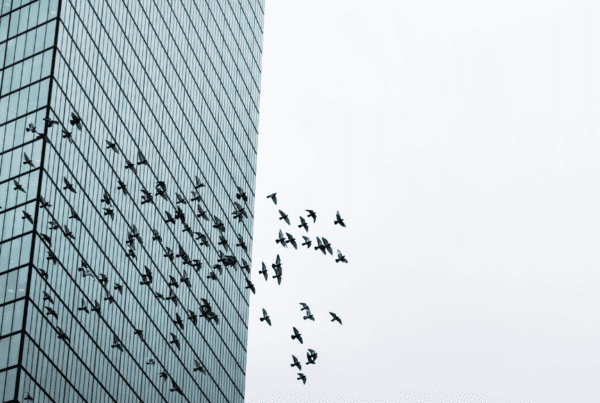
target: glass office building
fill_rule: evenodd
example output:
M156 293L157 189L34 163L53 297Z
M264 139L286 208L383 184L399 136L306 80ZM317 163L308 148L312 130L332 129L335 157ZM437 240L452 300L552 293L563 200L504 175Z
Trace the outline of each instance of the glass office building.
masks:
M0 232L0 402L142 402L240 402L244 400L247 337L250 295L246 280L250 278L264 6L264 0L0 0Z

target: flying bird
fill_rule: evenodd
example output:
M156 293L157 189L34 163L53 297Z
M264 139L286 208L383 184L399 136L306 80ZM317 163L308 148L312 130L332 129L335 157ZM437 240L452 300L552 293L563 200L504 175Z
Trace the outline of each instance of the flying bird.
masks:
M272 268L275 269L279 268L280 270L281 268L281 259L279 253L276 258L276 260L275 264L272 264Z
M74 193L76 193L76 192L73 186L66 178L67 177L63 177L63 182L64 180L65 186L62 188L65 190L69 190Z
M316 358L317 358L317 354L314 350L310 349L308 349L307 356L308 362L305 364L315 364Z
M302 307L301 310L305 310L309 311L309 306L305 303L301 303L299 304L303 306Z
M258 274L263 274L264 277L267 282L268 278L268 275L266 266L264 262L262 262L262 270L258 272L260 273Z
M25 191L24 189L17 180L13 180L13 181L15 185L14 190L20 191L25 193Z
M146 274L142 274L142 282L139 283L142 285L148 285L152 283L153 278L152 273L148 267L146 266L144 266Z
M277 278L278 284L279 285L281 284L282 276L282 271L281 267L274 267L274 268L276 275L272 277L275 278Z
M262 311L263 313L263 317L260 318L260 322L265 321L271 326L271 322L270 318L267 313L267 312L263 307Z
M159 376L165 380L169 377L168 376L166 372L167 371L164 371L160 372Z
M176 200L177 198L176 204L187 204L185 197L176 192Z
M206 372L202 365L198 359L194 359L194 367L193 371L199 371L203 373L207 373Z
M246 203L248 199L246 194L242 188L238 186L237 185L238 192L236 195L237 199L238 199L242 198Z
M170 282L166 285L171 286L173 286L177 288L179 287L179 286L176 279L172 276L168 276L170 277Z
M305 242L301 244L303 245L306 245L308 249L309 248L310 248L312 243L310 239L308 237L304 236L303 235L303 240L304 238Z
M78 311L84 311L88 314L90 313L88 309L86 300L83 297L81 300L82 306L80 307L78 307Z
M303 341L301 335L298 330L294 327L293 326L294 335L291 336L292 339L298 339L298 340L302 345L303 343Z
M291 234L287 233L286 232L287 239L288 237L288 241L297 251L297 244L295 239Z
M283 233L280 229L278 239L276 239L276 243L282 243L280 244L287 248L287 240L284 238Z
M299 370L302 370L301 365L301 364L297 358L293 355L292 354L293 362L294 360L293 364L290 364L291 367L295 367L294 366L298 367Z
M241 247L245 251L247 251L247 247L241 235L237 234L238 241L238 245L237 243L236 246Z
M53 304L54 304L54 302L50 295L47 292L43 291L42 290L43 296L43 302L48 301Z
M176 295L172 289L170 289L169 296L164 299L169 300L170 300L176 305L174 306L178 306L178 299Z
M219 239L218 245L223 245L227 251L228 248L229 250L228 242L224 237L223 235L219 235Z
M174 218L176 219L180 219L182 223L185 223L185 216L182 209L180 207L176 207L175 211L175 215Z
M57 320L58 319L58 315L57 315L56 311L55 311L50 307L46 306L44 307L46 310L46 315L50 316L54 316Z
M42 233L38 233L39 236L41 240L51 246L51 240L50 236L47 235Z
M305 219L301 216L300 215L301 224L297 226L300 228L304 227L303 228L307 231L305 232L308 232L308 226Z
M94 304L91 310L92 312L96 312L99 318L100 316L101 318L101 309L100 305L96 299L94 303Z
M127 195L128 193L127 188L125 183L120 180L117 181L119 186L116 188L123 191L123 193Z
M111 348L116 348L120 350L122 353L123 349L123 346L121 342L117 336L118 335L113 334L113 345L111 345Z
M152 229L153 235L153 241L159 241L157 242L162 243L162 238L159 233L158 230Z
M197 315L191 310L187 310L189 311L188 318L194 325L197 325Z
M125 169L131 169L136 175L137 173L137 171L135 166L131 161L126 158L125 159L126 163L125 165Z
M307 309L306 316L303 317L304 320L311 319L309 320L315 321L314 317L311 312L310 309Z
M287 215L281 210L279 210L280 216L279 220L283 219L288 225L290 225L290 221Z
M134 327L134 335L135 335L139 336L142 341L144 340L143 335L143 333L141 329L135 329Z
M317 246L313 249L318 250L320 250L324 253L322 254L326 254L326 249L321 240L318 236L317 239L318 246Z
M142 201L141 204L145 204L151 202L153 202L153 197L151 193L147 190L145 189L141 189L142 194L143 193L142 197Z
M276 206L277 204L277 202L276 193L274 193L269 195L268 194L267 198L271 198Z
M78 215L74 209L75 208L71 207L71 216L70 214L69 219L74 219L78 221L81 221L80 217Z
M58 259L56 255L51 251L48 251L48 257L46 259L53 262L54 266L57 263Z
M206 277L213 280L217 280L217 279L216 275L214 271L211 271L209 275Z
M137 158L138 157L137 165L148 165L148 161L147 160L144 156L141 151L138 150Z
M330 254L331 255L333 254L332 250L331 245L327 240L326 238L322 237L323 246L325 250L327 250Z
M175 220L168 211L165 211L165 216L166 214L167 219L165 219L165 223L170 223L174 224L175 222Z
M67 131L66 128L63 127L62 132L63 133L62 138L66 138L70 143L73 143L72 132Z
M81 119L78 115L73 112L71 114L71 118L70 123L71 125L75 125L80 131L82 130L82 126Z
M345 223L344 222L339 213L339 211L337 211L336 216L336 221L335 219L334 224L338 224L342 226L342 227L346 227Z
M26 128L25 130L28 132L36 133L36 128L33 124L33 123L30 122Z
M23 164L30 165L33 169L34 165L32 161L27 154L28 153L24 153L24 160Z
M332 316L333 317L331 321L333 322L334 321L338 321L342 326L342 322L341 320L335 313L331 312L329 312Z
M191 283L186 270L183 271L183 276L182 276L180 281L185 284L189 288L191 288Z
M111 142L107 140L105 140L107 145L106 149L110 149L116 153L119 154L119 152L117 148L117 144L115 142Z
M67 335L61 328L57 326L58 338L59 339L64 341L69 344L70 344L70 339Z
M173 322L175 325L180 327L182 331L184 328L184 326L182 318L180 317L178 313L176 313L176 320L173 320Z
M32 401L32 403L34 399L33 398L28 392L26 396L24 399L24 401Z
M201 181L199 177L197 176L195 176L195 180L196 184L193 186L197 189L205 186Z
M307 211L309 213L308 216L308 217L312 217L313 219L313 223L317 222L316 221L316 213L312 210L304 210Z
M183 396L183 393L179 386L176 384L173 378L171 378L171 380L173 388L170 389L171 392L176 392Z
M200 217L204 219L204 220L208 220L207 213L207 211L205 211L202 209L200 204L198 204L198 207L199 213L195 215L197 215L197 217Z
M39 198L40 203L40 207L43 208L51 207L52 205L48 202L41 196Z
M66 238L70 238L74 240L75 240L75 238L74 234L70 230L66 224L65 223L64 230L64 235Z
M225 227L223 223L218 217L214 216L213 215L213 220L215 224L214 223L213 228L217 228L219 231L223 232L225 231Z
M114 219L114 210L110 208L102 208L104 209L104 213L105 217L107 214L113 221Z
M45 126L48 128L52 127L54 124L58 124L59 122L50 118L47 117L43 119L45 123Z
M242 259L243 266L242 264L241 269L243 270L245 269L248 273L249 275L250 273L250 268L249 264L244 260L246 259Z
M102 203L105 203L109 205L107 206L111 206L112 204L112 200L110 195L107 190L104 190L103 194L103 198L101 200Z
M196 201L200 202L202 199L198 191L192 190L191 192L193 197L191 199L192 203L194 201Z
M247 285L245 288L250 289L253 293L254 295L255 293L255 288L252 282L248 279L246 279Z
M334 261L339 262L348 263L348 262L345 257L338 249L337 252L338 258Z
M24 210L22 211L23 215L22 219L27 219L32 225L33 223L33 217L26 211Z
M306 376L302 373L298 373L299 377L298 376L297 380L302 380L304 385L305 383L306 385Z
M178 339L176 335L172 333L170 333L172 339L173 340L168 343L173 344L178 348L179 351L180 349L180 344Z
M145 364L150 365L155 365L155 360L151 358L147 361L147 363Z
M114 290L118 291L122 296L123 291L121 290L123 290L123 286L121 284L115 283L114 288Z

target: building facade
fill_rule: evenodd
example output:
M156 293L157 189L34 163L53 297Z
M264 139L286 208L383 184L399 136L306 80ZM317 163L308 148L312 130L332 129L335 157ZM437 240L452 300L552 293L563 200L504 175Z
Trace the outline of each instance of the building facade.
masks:
M264 7L264 0L2 0L0 20L0 232L0 401L69 402L238 402L244 401L247 338L250 294L245 281L250 278Z

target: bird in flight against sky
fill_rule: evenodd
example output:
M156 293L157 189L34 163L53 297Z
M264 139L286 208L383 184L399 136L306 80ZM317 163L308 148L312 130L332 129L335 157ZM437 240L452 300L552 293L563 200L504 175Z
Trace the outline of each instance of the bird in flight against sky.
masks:
M335 219L334 224L338 224L342 226L342 227L346 227L345 223L344 222L339 213L339 211L337 211L336 216L336 221Z
M316 217L317 219L316 213L312 210L304 210L307 211L309 213L308 216L308 217L312 217L313 219L313 223L317 222L316 221Z
M32 403L34 399L33 398L28 392L25 398L24 396L24 401L32 401Z
M306 385L306 376L302 373L298 373L299 377L298 376L297 380L302 380L304 385L305 383Z
M302 303L301 301L300 305L302 305L301 311L302 310L308 310L309 312L309 307L306 303Z
M271 322L270 318L267 313L267 312L263 307L262 311L263 313L263 317L260 318L260 322L265 321L271 326Z
M126 158L125 157L126 162L125 167L125 169L131 169L136 175L137 173L137 171L135 165L130 161Z
M176 192L176 200L177 198L176 204L187 204L187 202L184 196Z
M46 127L50 128L51 127L55 124L58 124L59 122L50 118L47 117L43 119L45 123Z
M195 176L195 183L194 187L197 189L205 186L201 181L199 177L197 176Z
M47 292L43 291L43 302L48 301L53 304L54 304L54 302L52 298Z
M246 259L242 259L243 266L242 264L241 268L242 270L245 269L247 270L248 274L250 274L250 268L249 264L244 260Z
M306 364L315 364L316 358L317 358L317 354L314 350L310 349L309 349L307 353L307 357L308 361Z
M194 311L190 310L188 310L188 318L196 327L197 323L197 316Z
M288 225L290 225L290 221L287 215L281 210L279 210L280 216L279 220L283 219Z
M70 344L70 339L67 335L61 328L57 326L58 338L64 341L69 344Z
M71 216L70 214L69 219L74 219L78 221L81 221L80 218L72 206L71 208Z
M280 270L281 268L281 259L279 255L279 253L276 258L276 260L275 264L272 264L272 268L275 269L279 268Z
M82 303L82 306L80 307L78 307L78 311L83 311L89 314L89 310L88 309L86 300L83 298L81 299Z
M303 317L304 320L311 319L309 320L315 321L314 317L311 312L310 309L308 309L306 314L307 315Z
M274 267L275 273L276 273L274 277L273 275L273 278L276 278L278 282L278 286L279 285L281 284L282 276L282 271L281 267Z
M143 333L141 329L135 329L134 327L134 335L135 335L139 336L142 341L144 340L143 335Z
M153 241L158 241L160 243L162 242L162 238L159 233L158 230L152 229L153 235Z
M71 115L70 123L71 125L75 125L80 131L82 130L82 126L81 119L76 113L72 112Z
M103 194L103 198L101 200L102 203L107 203L110 207L112 202L110 194L106 191L108 190L104 190Z
M287 233L286 232L287 239L288 237L288 241L297 251L297 244L295 239L291 234Z
M183 271L183 275L181 278L181 282L185 284L189 288L191 288L191 283L186 270Z
M38 233L38 234L43 242L45 242L49 245L51 246L51 240L50 236L47 235L42 233Z
M141 204L150 203L148 202L153 202L153 197L151 193L147 190L145 189L141 189L142 194L143 193L142 197L142 201Z
M138 160L137 165L148 165L148 161L147 160L144 156L141 151L138 151Z
M331 255L333 254L332 250L331 245L327 240L326 238L322 237L322 239L324 250L327 250L330 254Z
M165 219L165 223L170 223L174 224L175 222L175 220L171 214L167 211L165 211L165 216L166 214L167 219Z
M50 307L46 306L44 307L46 310L46 315L50 316L54 316L57 320L58 319L58 315L57 315L56 311L55 311Z
M104 213L105 217L107 215L112 219L110 220L114 220L114 210L110 208L102 208L104 209Z
M318 250L320 250L324 253L322 254L326 254L326 249L321 240L318 236L317 239L317 243L318 245L313 249Z
M67 177L63 177L63 182L64 180L65 186L62 188L65 190L69 190L74 193L76 193L76 192L73 186L66 178Z
M51 207L52 205L48 202L47 202L41 195L39 199L40 203L40 207L43 208Z
M101 309L100 305L96 299L94 302L94 304L91 310L92 312L96 312L99 318L100 316L101 318Z
M217 228L219 231L223 233L225 231L225 227L222 221L217 217L213 215L213 219L214 223L213 228Z
M23 215L22 219L27 219L32 225L33 223L33 217L26 211L24 210L22 211Z
M300 215L301 224L297 226L300 228L304 227L307 233L308 231L308 226L305 219L301 216Z
M237 185L238 193L237 192L236 196L238 199L242 198L246 203L248 199L246 194L242 188L238 186Z
M264 277L267 282L268 278L268 275L266 266L264 262L262 262L262 270L258 272L260 273L258 274L263 274Z
M280 244L287 248L287 242L283 235L283 233L280 229L278 239L276 239L276 243L282 243Z
M184 327L183 321L182 319L178 313L176 313L176 320L173 320L174 324L177 326L179 326L183 331Z
M30 165L33 169L34 165L32 161L27 154L28 153L24 153L24 160L23 164Z
M340 318L334 313L333 312L329 312L332 316L333 317L331 321L333 322L334 321L338 321L341 325L342 323L342 322Z
M254 295L255 293L255 288L252 282L248 279L246 279L247 285L245 288L249 288L252 292Z
M65 223L64 230L64 235L66 238L70 238L74 240L75 240L75 238L74 234L70 230L66 224Z
M299 370L302 370L301 365L301 364L297 358L293 355L292 354L293 362L294 360L293 364L290 364L291 367L295 367L294 366L298 367Z
M178 339L176 335L172 333L170 333L172 340L168 343L173 344L177 347L178 350L180 350L180 344Z
M25 193L25 191L21 184L16 180L13 180L13 181L15 185L14 190L20 191Z
M339 262L348 263L348 262L345 257L338 249L337 252L338 258L334 261Z
M273 193L269 195L268 194L267 198L271 198L276 206L277 204L277 202L276 193Z
M173 378L171 378L171 380L173 388L170 388L171 393L172 392L176 392L183 396L183 393L179 386L176 384Z
M111 142L105 139L107 147L106 148L111 150L118 154L119 153L117 149L117 144L115 142Z
M193 190L191 191L192 195L192 199L191 197L190 201L196 201L200 202L202 198L201 197L198 191Z
M62 138L68 139L67 140L71 143L73 143L72 132L67 131L66 128L63 127L62 132L63 133Z
M120 180L117 181L119 186L116 188L123 191L123 193L127 195L128 193L126 184Z
M301 335L298 330L294 327L293 326L294 335L291 336L292 339L298 339L298 340L302 345L303 343L303 341Z
M155 360L151 358L147 361L147 363L145 364L150 365L155 365Z

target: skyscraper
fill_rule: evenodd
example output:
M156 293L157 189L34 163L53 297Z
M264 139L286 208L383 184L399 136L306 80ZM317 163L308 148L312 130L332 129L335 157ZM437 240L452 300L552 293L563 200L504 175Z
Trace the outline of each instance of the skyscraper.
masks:
M264 6L264 0L2 0L0 22L0 150L0 394L0 401L71 402L239 402L244 400L249 298L246 279L250 278Z

